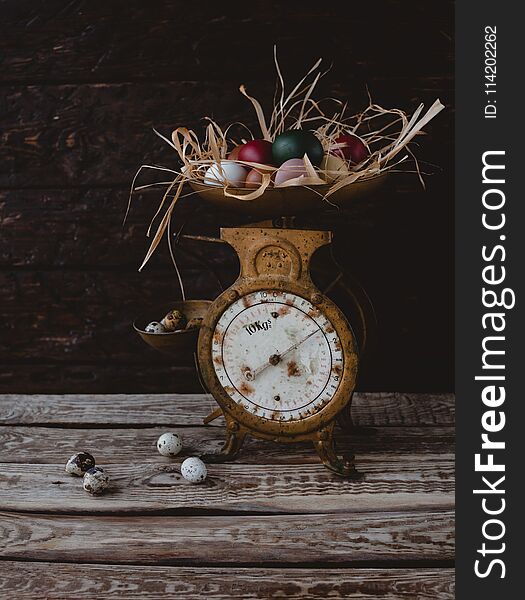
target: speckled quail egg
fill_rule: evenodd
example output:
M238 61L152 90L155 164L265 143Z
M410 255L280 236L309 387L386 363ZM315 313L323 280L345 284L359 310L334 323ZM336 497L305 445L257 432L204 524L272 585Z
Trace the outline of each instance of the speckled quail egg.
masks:
M90 454L86 452L78 452L70 457L65 466L65 471L69 474L76 476L83 476L86 471L96 466L94 457Z
M177 309L172 309L161 321L161 323L164 327L166 331L173 331L183 329L186 325L187 320L185 316L182 312Z
M168 432L163 434L158 438L157 443L157 448L159 453L163 456L176 456L181 451L182 447L182 439L180 435L170 432Z
M186 329L197 329L201 327L203 321L203 317L195 317L190 319L189 318L187 325L186 324Z
M84 475L83 486L84 490L94 495L100 495L109 485L109 477L101 467L95 467L88 470Z
M154 321L150 323L145 327L145 332L150 333L158 334L159 333L165 333L166 331L165 327L160 323Z
M202 460L197 457L191 457L186 459L185 459L181 465L181 474L184 478L192 483L201 483L206 479L207 475L207 470L206 466Z

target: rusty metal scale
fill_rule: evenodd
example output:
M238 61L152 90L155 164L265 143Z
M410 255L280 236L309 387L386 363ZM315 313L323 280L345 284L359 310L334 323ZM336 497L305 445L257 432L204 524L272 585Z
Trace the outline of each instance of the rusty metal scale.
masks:
M181 238L229 244L239 256L240 270L237 280L206 307L197 345L198 367L203 384L220 406L203 420L205 425L223 414L226 422L226 438L222 451L203 457L208 462L223 462L235 459L248 435L267 440L287 443L311 441L323 464L338 475L350 478L359 478L352 455L342 456L335 451L334 432L336 421L345 428L351 428L350 406L357 376L360 354L368 343L370 325L375 319L372 306L364 290L337 266L335 278L327 266L337 264L332 260L322 262L318 269L329 284L321 292L311 277L312 257L319 256L332 240L331 231L295 227L295 217L285 216L240 227L221 228L220 239L178 234L175 241L179 243ZM142 321L137 321L135 327L145 341L160 350L168 351L173 344L173 354L180 357L180 340L175 333L165 334L167 339L144 332ZM275 215L273 197L279 190L266 190L255 213L262 216ZM202 193L203 199L214 193L214 203L229 208L229 199L217 188ZM334 287L344 292L346 316L329 296ZM378 189L377 181L359 190L359 197ZM297 200L299 190L292 190L295 212L304 212ZM352 191L346 200L354 200L356 192ZM248 209L252 204L240 202Z
M331 242L331 232L323 231L250 226L221 229L221 238L236 250L240 261L239 278L211 304L200 331L198 343L199 364L204 383L218 403L226 421L227 439L221 453L206 456L207 461L222 461L234 459L247 435L278 442L312 441L324 465L339 475L350 477L357 475L352 456L337 456L334 446L333 432L336 419L350 402L356 381L358 362L358 342L346 318L339 308L313 284L309 268L313 252Z

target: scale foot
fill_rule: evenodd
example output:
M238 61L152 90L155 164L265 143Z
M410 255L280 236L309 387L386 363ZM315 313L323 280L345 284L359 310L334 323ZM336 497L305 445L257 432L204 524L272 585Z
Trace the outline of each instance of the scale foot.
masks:
M363 475L356 470L353 455L349 456L338 455L335 450L335 446L333 436L333 428L320 431L318 439L314 441L314 446L321 460L325 466L333 472L342 477L354 480L362 479Z
M203 461L210 464L215 463L222 463L234 460L238 454L244 442L246 434L240 431L238 424L233 422L229 422L227 428L227 437L222 449L218 453L206 454L201 457Z

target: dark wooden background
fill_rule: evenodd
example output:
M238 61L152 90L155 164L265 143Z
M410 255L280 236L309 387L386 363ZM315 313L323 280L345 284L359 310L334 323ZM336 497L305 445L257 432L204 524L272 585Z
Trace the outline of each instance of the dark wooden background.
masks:
M145 232L159 198L158 190L137 195L128 223L122 227L129 185L140 163L176 165L173 151L152 133L152 126L167 134L180 124L202 130L201 116L211 115L224 124L239 119L254 123L249 103L237 92L240 82L268 103L274 86L272 47L277 42L284 74L290 82L321 55L334 65L319 93L349 100L356 112L365 106L367 84L375 102L413 111L421 100L429 105L438 96L447 107L418 139L417 156L434 165L425 192L414 175L402 175L385 192L333 221L339 257L367 288L375 304L380 324L378 345L359 384L361 390L450 391L453 387L453 220L453 3L415 0L379 0L373 3L256 0L251 2L113 1L4 0L0 2L0 106L2 143L0 149L0 392L161 392L198 390L192 370L176 368L134 336L130 324L136 315L152 304L178 297L174 273L164 246L142 274L136 272L147 247ZM233 215L221 214L194 199L178 206L176 217L182 223L192 214L190 230L217 233L217 224L235 223ZM211 297L218 292L211 277L196 261L181 260L190 297ZM225 250L209 257L227 282L235 278L236 260Z

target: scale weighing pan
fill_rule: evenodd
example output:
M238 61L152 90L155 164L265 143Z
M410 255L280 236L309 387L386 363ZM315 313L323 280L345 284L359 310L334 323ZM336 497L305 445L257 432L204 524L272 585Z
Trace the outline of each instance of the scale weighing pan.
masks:
M152 321L159 321L172 309L180 310L188 319L205 317L211 302L210 300L187 300L185 301L177 301L150 309L147 313L136 319L133 325L134 329L146 343L152 347L177 359L177 363L183 364L193 364L193 355L196 350L199 332L199 328L161 333L147 333L144 328Z
M262 216L290 216L305 212L317 210L318 211L333 207L344 208L356 200L374 193L385 183L388 174L384 173L375 177L360 181L359 180L340 189L334 193L326 200L322 198L330 189L332 185L277 187L267 188L261 196L252 200L244 200L225 196L223 187L204 184L200 182L188 181L190 187L204 199L221 208L246 214ZM253 189L244 188L236 190L240 193L252 193Z

